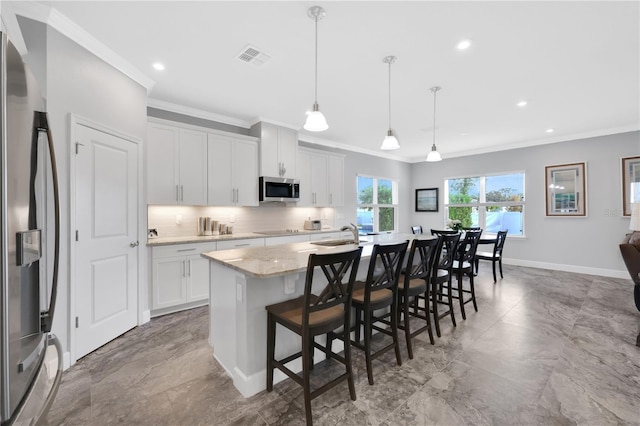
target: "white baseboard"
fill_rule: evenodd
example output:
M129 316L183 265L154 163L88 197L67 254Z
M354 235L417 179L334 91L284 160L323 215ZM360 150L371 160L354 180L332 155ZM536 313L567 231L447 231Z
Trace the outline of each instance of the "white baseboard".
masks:
M70 357L70 352L64 352L63 357L63 370L67 370L71 366Z
M267 370L263 369L251 375L247 376L238 368L234 367L233 372L226 371L233 379L234 386L239 390L242 395L246 398L250 397L266 389L266 378ZM297 373L302 371L302 361L300 357L286 364L287 368ZM274 371L274 385L288 378L288 376L276 368ZM344 349L344 343L339 340L334 340L332 347L332 351L338 353ZM314 354L314 362L317 363L324 360L326 357L323 351L315 349Z
M150 321L151 316L150 310L146 310L144 311L143 311L140 325L144 324Z
M595 268L582 266L562 264L515 259L504 258L503 263L508 265L521 266L544 269L578 273L592 275L623 279L628 277L628 272L623 270L616 270L600 268Z

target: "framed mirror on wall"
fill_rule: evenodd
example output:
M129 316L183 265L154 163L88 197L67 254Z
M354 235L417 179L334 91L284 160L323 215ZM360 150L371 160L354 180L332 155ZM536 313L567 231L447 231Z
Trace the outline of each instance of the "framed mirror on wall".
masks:
M575 216L586 216L586 162L575 163L549 166L545 167L546 176L545 180L546 190L546 216L574 217Z
M640 156L622 158L622 180L623 208L624 216L631 216L631 202L640 203L640 194L637 193L640 189ZM634 187L636 194L632 189Z

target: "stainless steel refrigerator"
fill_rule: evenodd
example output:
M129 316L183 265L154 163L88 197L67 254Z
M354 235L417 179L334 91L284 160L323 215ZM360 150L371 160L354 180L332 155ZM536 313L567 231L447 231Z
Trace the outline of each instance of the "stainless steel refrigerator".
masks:
M34 78L19 53L4 33L0 33L2 38L0 46L0 118L1 145L0 154L0 223L1 245L0 270L1 279L0 302L0 403L1 425L22 424L34 424L46 413L57 391L62 369L60 345L55 337L50 334L56 298L59 249L59 214L57 176L53 147L42 95Z

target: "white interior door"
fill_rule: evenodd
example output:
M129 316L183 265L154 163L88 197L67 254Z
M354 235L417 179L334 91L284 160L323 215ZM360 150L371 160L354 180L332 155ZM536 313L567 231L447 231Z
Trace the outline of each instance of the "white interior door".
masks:
M138 201L138 149L136 143L78 124L74 128L78 145L75 161L76 202L75 291L76 330L75 339L75 358L80 358L137 325L138 257L137 227Z

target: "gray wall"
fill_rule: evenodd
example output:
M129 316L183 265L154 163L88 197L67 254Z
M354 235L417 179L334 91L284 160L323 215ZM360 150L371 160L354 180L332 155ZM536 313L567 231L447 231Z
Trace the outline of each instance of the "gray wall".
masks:
M441 228L445 221L443 205L443 183L445 178L477 175L500 172L525 171L525 238L509 238L505 246L505 259L511 263L564 270L577 270L605 275L626 276L626 271L617 246L628 231L629 219L622 216L621 169L621 158L640 155L640 132L625 133L465 157L446 159L438 163L415 163L411 172L412 192L417 188L440 187L440 211L436 213L415 213L413 198L410 205L412 223L422 225L424 229ZM545 217L545 166L583 161L587 163L587 218Z
M60 339L65 352L69 351L69 303L73 303L69 298L69 254L71 230L69 228L70 144L69 114L73 113L140 139L144 141L146 137L146 114L147 94L146 89L136 83L86 50L51 28L47 27L47 46L46 93L49 121L54 137L59 173L59 181L61 200L61 260L59 268L59 290L53 331ZM146 268L146 259L141 259L140 268ZM147 282L140 282L145 288Z

